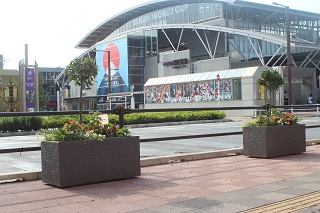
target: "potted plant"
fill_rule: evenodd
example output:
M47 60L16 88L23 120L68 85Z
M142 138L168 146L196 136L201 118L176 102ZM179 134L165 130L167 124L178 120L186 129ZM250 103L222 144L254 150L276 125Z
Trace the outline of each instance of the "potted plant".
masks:
M284 81L282 77L278 71L274 70L269 70L267 69L262 71L260 78L257 79L258 86L259 85L265 87L266 91L269 91L270 104L272 104L273 100L272 95L273 91L277 90L283 85Z
M306 151L305 126L298 123L301 119L288 112L284 113L280 110L275 109L271 110L267 106L267 112L266 116L259 115L259 117L253 121L244 124L243 133L243 154L246 156L255 157L268 158L301 153ZM269 91L270 99L270 103L272 100L272 92L279 89L283 84L283 79L279 72L267 69L262 71L261 77L257 79L257 83L261 86L264 86L267 91ZM270 107L270 104L266 105Z
M140 141L138 136L129 136L129 132L127 128L118 129L116 125L108 123L103 124L99 113L94 113L89 123L85 124L74 121L67 122L61 129L48 130L37 134L45 137L41 144L42 174L42 182L59 187L67 187L113 180L130 178L141 175L140 160Z
M253 157L266 158L270 158L301 153L306 151L306 146L305 125L299 124L300 118L291 113L273 109L268 111L267 116L263 116L260 114L258 118L254 119L253 121L244 123L243 130L243 155Z

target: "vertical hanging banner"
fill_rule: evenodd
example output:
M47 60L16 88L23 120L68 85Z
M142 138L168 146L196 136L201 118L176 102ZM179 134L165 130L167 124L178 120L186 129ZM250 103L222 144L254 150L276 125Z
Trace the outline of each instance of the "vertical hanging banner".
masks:
M26 108L33 109L35 108L35 76L35 72L34 68L26 68L25 71L26 91Z

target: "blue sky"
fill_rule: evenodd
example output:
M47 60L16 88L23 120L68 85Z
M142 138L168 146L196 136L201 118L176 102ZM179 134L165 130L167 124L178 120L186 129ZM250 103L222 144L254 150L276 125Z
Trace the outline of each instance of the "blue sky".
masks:
M5 59L5 69L18 69L19 60L24 59L24 54L25 44L28 44L29 56L29 64L34 64L35 59L40 67L66 67L72 59L81 54L85 50L73 48L77 42L97 26L110 17L130 8L151 0L120 0L116 1L104 0L93 0L89 1L81 0L76 1L62 0L49 1L39 0L11 0L1 2L1 9L0 18L1 22L0 47L0 54L3 54ZM260 3L270 4L274 1L281 4L290 6L290 8L313 12L320 14L319 0L306 0L302 1L294 0L247 0Z

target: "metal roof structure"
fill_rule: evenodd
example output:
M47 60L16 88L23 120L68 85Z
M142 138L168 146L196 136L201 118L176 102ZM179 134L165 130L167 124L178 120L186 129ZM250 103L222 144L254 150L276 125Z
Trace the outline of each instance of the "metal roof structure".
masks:
M180 4L193 3L197 3L201 2L206 3L218 2L227 4L239 7L244 7L256 9L260 9L267 10L275 12L284 13L283 8L276 6L244 1L240 0L157 0L142 4L122 12L108 19L99 25L91 31L75 45L76 48L89 48L98 42L106 38L113 32L127 22L132 19L150 12L156 10L174 5ZM320 20L320 14L290 9L290 13Z
M186 29L193 30L198 34L198 30L203 30L214 31L224 33L243 36L247 38L258 57L261 62L262 66L268 66L273 64L271 62L280 51L284 51L287 45L285 36L273 34L247 29L237 29L237 28L208 25L204 23L192 23L174 24L156 25L132 29L116 35L112 35L112 33L132 19L139 17L150 12L181 4L192 3L222 3L229 8L242 8L249 11L259 10L264 12L264 16L259 17L262 21L276 15L281 18L285 18L285 10L281 7L272 5L268 5L240 0L154 0L129 9L109 18L91 31L82 39L77 43L76 48L85 48L84 52L77 58L88 57L94 57L95 47L100 43L107 42L128 34L151 29L166 31L172 29L179 29L182 31ZM292 49L304 49L311 52L300 66L304 66L311 61L311 60L320 50L319 44L293 37L290 39ZM279 49L274 54L269 61L265 61L260 50L254 48L253 42L255 39L270 42L279 45ZM299 16L303 19L315 20L318 24L320 21L320 14L290 9L290 14L294 14L295 17ZM214 58L215 52L207 51L211 58ZM59 75L56 80L62 77L64 70ZM314 64L316 68L320 64ZM208 50L211 48L204 47ZM318 33L319 31L319 23L318 25Z

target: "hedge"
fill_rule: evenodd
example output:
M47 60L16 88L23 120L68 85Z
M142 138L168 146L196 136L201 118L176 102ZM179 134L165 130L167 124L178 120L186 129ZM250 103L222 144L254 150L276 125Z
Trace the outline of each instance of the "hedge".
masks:
M204 120L209 120L220 119L225 118L225 113L220 111L187 111L183 112L161 112L139 113L125 114L124 119L125 125L136 124L156 123L171 122L185 121ZM3 132L30 131L36 131L41 129L58 128L62 127L65 123L73 120L78 121L80 116L76 115L61 116L53 115L51 116L41 117L32 116L34 117L8 117L0 118L0 131ZM111 114L108 118L110 123L114 123L118 124L119 120L118 115ZM89 116L84 114L83 119L83 123L88 123Z

